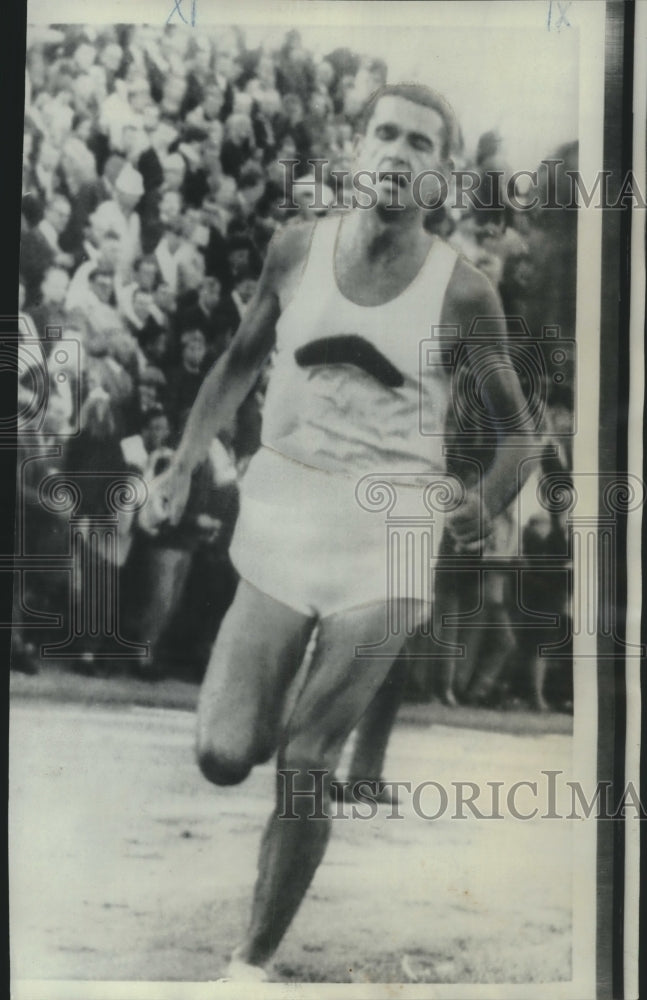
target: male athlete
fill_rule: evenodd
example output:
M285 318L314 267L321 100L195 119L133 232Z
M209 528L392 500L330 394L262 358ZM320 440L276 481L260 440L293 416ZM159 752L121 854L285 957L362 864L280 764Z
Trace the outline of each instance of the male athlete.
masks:
M451 109L440 95L415 84L382 87L370 100L355 148L356 166L376 172L377 205L286 227L273 237L256 293L232 343L204 381L170 469L154 483L146 521L153 530L164 521L177 522L186 501L192 469L204 458L213 436L233 418L271 352L275 351L263 416L262 444L243 480L241 510L230 553L240 576L237 594L219 631L200 695L196 754L205 777L219 786L243 782L252 767L278 753L278 769L296 773L292 789L313 791L312 770L325 771L324 782L333 780L344 742L386 677L403 639L389 634L376 657L356 655L356 647L383 641L387 600L384 517L364 509L354 495L358 481L367 474L445 475L442 432L451 394L451 373L441 367L420 371L419 344L438 323L468 328L476 316L502 317L502 307L489 281L440 239L427 234L412 182L422 171L448 171L457 127ZM324 853L330 832L330 818L311 819L313 797L291 797L297 819L282 819L284 782L278 774L277 804L263 836L250 925L229 966L229 978L265 980L267 965L298 908ZM511 500L510 484L517 481L518 450L502 448L477 489L471 489L446 521L459 544L469 547L487 533L489 520ZM523 395L501 348L502 363L486 383L491 407L505 419L523 408ZM284 712L287 694L316 626L317 634L307 673L289 714ZM418 414L421 397L439 434L421 436ZM416 606L421 619L430 613L421 600ZM415 594L403 593L401 602L417 600ZM505 337L503 320L495 328Z

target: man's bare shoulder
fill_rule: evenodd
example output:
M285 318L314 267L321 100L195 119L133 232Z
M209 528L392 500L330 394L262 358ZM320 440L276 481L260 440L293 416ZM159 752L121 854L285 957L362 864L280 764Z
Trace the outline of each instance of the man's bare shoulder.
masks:
M315 225L314 221L299 221L291 222L277 230L274 234L268 248L267 265L276 277L289 274L302 264L306 257L311 243Z
M449 283L446 290L442 313L442 322L447 324L458 323L470 324L477 316L503 317L503 307L497 291L487 277L465 258L459 255Z

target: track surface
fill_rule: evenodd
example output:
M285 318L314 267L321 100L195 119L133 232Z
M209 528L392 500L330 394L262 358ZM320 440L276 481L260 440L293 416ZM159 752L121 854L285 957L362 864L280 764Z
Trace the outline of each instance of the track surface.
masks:
M272 765L261 767L239 788L215 789L203 780L193 760L193 714L171 709L70 704L16 699L11 711L10 810L12 974L15 979L201 981L217 979L246 922L260 834L270 809L273 784ZM547 982L570 978L572 825L567 822L453 819L454 799L443 818L428 822L416 816L406 792L398 821L383 808L376 819L335 821L331 845L301 910L277 954L275 979L305 982ZM519 735L449 727L400 724L392 737L387 764L389 778L418 782L434 778L452 792L451 781L541 780L540 769L561 769L570 777L571 737L563 733ZM433 812L438 798L422 798L422 807ZM522 810L534 804L520 796Z

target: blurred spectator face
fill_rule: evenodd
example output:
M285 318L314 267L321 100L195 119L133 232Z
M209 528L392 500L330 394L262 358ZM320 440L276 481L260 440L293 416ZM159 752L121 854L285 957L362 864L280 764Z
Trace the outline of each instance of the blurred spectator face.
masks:
M197 209L187 209L182 216L182 235L190 241L193 236L194 232L197 226L201 223L202 215L201 211Z
M46 85L46 66L41 47L35 46L30 48L27 57L27 67L31 83L34 90L40 90Z
M79 136L74 136L67 139L62 149L61 160L61 165L68 177L79 183L88 182L96 178L96 164L93 156ZM91 127L91 119L85 119L86 123Z
M50 142L43 142L40 148L37 161L40 168L47 173L51 172L57 167L59 160L59 152Z
M165 282L161 282L158 286L155 292L155 304L165 313L170 314L174 312L176 307L176 297L171 287Z
M252 127L250 118L244 114L232 114L227 119L225 128L228 139L237 145L241 144L251 137L252 133Z
M166 225L174 223L181 218L182 206L182 198L176 190L169 190L164 192L161 199L159 213L161 222Z
M136 206L144 194L144 188L143 179L140 173L132 167L131 163L126 163L115 183L115 197L123 212L127 214L131 212Z
M131 107L137 114L141 114L150 102L150 88L148 83L144 78L133 81L129 89L129 102Z
M325 119L331 110L331 101L327 96L320 93L315 92L310 99L309 108L310 114L316 118Z
M268 181L276 187L280 189L284 188L286 184L286 170L284 166L280 161L282 159L293 159L293 156L284 156L279 153L279 157L268 165L266 169Z
M198 37L197 42L197 47L193 57L192 64L193 69L204 77L211 71L211 67L213 55L211 42L208 38L202 37Z
M275 88L269 89L262 89L262 84L260 87L255 89L249 89L253 97L258 103L264 115L271 117L279 113L282 107L281 98L278 92Z
M137 282L140 289L151 293L155 288L159 275L158 267L154 259L143 259L140 263L137 269Z
M183 60L186 60L191 42L190 34L178 23L167 28L167 37L169 44L170 53L175 54Z
M139 384L138 390L139 406L142 413L145 413L157 405L159 402L157 390L155 386L144 382Z
M172 117L176 117L179 113L182 102L186 92L186 80L178 76L171 76L166 79L164 86L161 107L162 112Z
M217 72L223 75L228 82L233 84L237 80L241 73L241 69L240 62L235 52L227 49L221 49L217 52L216 59L216 68Z
M125 368L131 367L136 364L136 360L137 342L133 336L121 329L116 329L111 331L108 338L109 344L109 352L115 360Z
M151 144L158 154L158 157L163 158L169 155L168 152L170 146L177 137L177 130L165 121L161 121L156 129L150 133L151 139ZM157 104L158 112L159 114L159 107Z
M75 78L73 92L75 109L79 112L87 113L95 99L95 87L93 79L87 74Z
M208 142L214 146L219 148L221 147L224 135L224 127L222 123L219 119L213 120L215 121L210 122L207 130L208 134Z
M164 363L168 352L169 344L169 333L165 330L161 330L158 335L150 339L142 349L147 359L152 365L157 366Z
M187 370L195 372L199 370L206 354L206 343L203 333L199 330L187 331L181 338L182 348L182 361L184 366Z
M120 45L116 43L110 43L103 48L99 56L99 61L110 73L116 73L120 67L123 57L123 51Z
M147 133L153 133L157 128L160 121L160 112L159 105L154 102L148 102L143 109L143 127Z
M165 161L163 165L164 184L167 190L174 191L179 191L184 180L186 169L183 159L179 154L171 154Z
M246 277L236 283L236 290L240 298L244 305L249 304L256 290L257 285L257 281L250 277Z
M45 217L52 226L57 234L60 235L64 232L68 224L70 218L71 210L69 203L65 198L59 197L54 197L45 210Z
M136 163L146 144L142 131L133 125L125 125L122 131L122 148L125 156L130 163Z
M260 81L268 87L273 88L276 86L276 71L274 62L271 56L265 53L260 58L257 65L256 73Z
M123 156L116 154L112 154L106 161L103 172L103 176L106 183L111 189L114 185L126 162Z
M334 70L330 62L324 60L316 66L315 73L315 78L316 84L319 88L323 88L329 90L334 80L335 74Z
M238 189L234 179L226 175L222 176L220 185L216 194L216 200L218 204L227 209L232 210L238 208Z
M79 138L82 142L87 143L90 139L92 134L93 126L92 118L88 116L89 117L84 117L79 120L74 129L74 133L75 137Z
M339 131L340 139L343 144L347 144L352 143L353 134L352 130L352 126L346 122L342 122L339 126Z
M107 268L113 270L117 268L121 255L121 242L118 236L109 233L104 236L99 249L100 262Z
M167 417L163 412L150 417L146 425L142 431L142 439L147 452L150 453L164 446L168 441L170 433L169 421Z
M303 105L300 98L295 94L287 93L283 100L283 107L284 113L292 125L296 124L302 120L303 116Z
M211 84L206 89L202 106L205 117L209 119L216 119L218 116L224 104L224 96L220 87L215 84Z
M220 143L209 140L202 146L202 164L208 172L221 169L220 156Z
M233 249L228 253L228 259L230 270L235 280L248 275L250 269L249 252L247 248L242 247Z
M230 214L215 201L208 198L203 202L203 218L207 226L220 231L225 231L230 217Z
M220 300L221 294L221 285L218 279L214 276L206 276L202 284L200 291L200 301L206 310L211 310L216 308Z
M251 114L253 99L250 94L237 90L234 94L233 113L248 116Z
M95 61L96 57L96 51L93 45L83 43L78 46L74 53L74 61L82 72L87 73Z
M278 152L277 157L278 160L287 159L294 159L296 156L297 150L295 141L292 136L286 135L283 140Z
M127 214L133 211L141 199L141 193L136 193L118 188L115 189L115 197L122 210Z
M61 305L64 303L69 285L69 276L62 268L49 268L41 284L41 293L43 302L50 304Z
M92 288L99 301L105 304L109 304L113 293L114 281L112 277L106 273L98 273L93 276L90 282Z
M136 289L133 295L132 301L134 314L141 322L145 322L149 315L153 302L153 297L151 293L140 289Z
M189 290L199 289L204 279L206 267L203 254L196 248L192 247L189 259L185 262L183 261L180 266L179 273L184 289Z

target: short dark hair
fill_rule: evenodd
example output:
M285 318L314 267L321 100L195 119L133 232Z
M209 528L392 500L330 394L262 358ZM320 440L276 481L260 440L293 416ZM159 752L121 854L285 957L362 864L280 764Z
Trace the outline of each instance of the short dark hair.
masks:
M448 101L438 92L424 85L415 83L397 83L383 86L374 91L363 106L358 119L357 126L361 133L365 133L378 103L381 98L389 96L399 97L435 111L443 119L444 131L444 139L442 153L443 158L447 158L458 146L459 134L458 123L454 112Z

